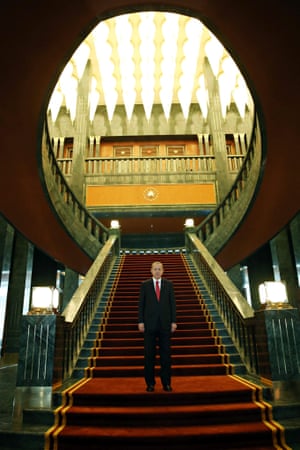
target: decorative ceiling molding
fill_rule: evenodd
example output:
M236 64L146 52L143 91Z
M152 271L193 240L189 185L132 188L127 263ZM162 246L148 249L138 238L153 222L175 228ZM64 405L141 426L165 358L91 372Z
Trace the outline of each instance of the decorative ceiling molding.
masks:
M98 105L105 106L109 120L112 120L116 105L124 105L126 111L127 119L131 119L135 105L143 105L146 117L150 119L153 104L161 104L165 115L168 120L172 104L180 104L184 118L188 119L190 104L198 104L205 120L209 110L209 97L204 69L205 60L209 61L213 73L219 83L220 97L223 117L226 117L226 111L231 102L236 102L239 113L243 117L246 105L250 106L251 98L244 80L237 66L221 43L198 19L173 13L161 12L143 12L131 14L125 14L100 22L82 43L73 55L59 79L48 106L54 122L61 106L66 106L73 121L76 114L77 88L88 61L91 60L91 77L89 97L90 119L92 121Z

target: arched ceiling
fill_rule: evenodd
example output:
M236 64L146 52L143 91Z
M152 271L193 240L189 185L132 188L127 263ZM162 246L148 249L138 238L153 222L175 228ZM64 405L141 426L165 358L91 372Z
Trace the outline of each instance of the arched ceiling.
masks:
M165 116L169 119L172 104L180 104L184 118L188 120L190 104L198 104L203 117L207 118L209 106L208 84L205 72L205 60L209 61L212 73L218 81L223 115L225 120L227 109L234 102L243 119L246 108L253 110L251 97L242 74L228 52L216 37L200 20L190 16L167 12L155 11L146 11L129 14L122 14L100 22L88 35L75 51L61 74L49 104L52 119L54 122L61 106L66 107L73 122L76 115L76 104L78 88L89 60L89 117L92 122L98 105L106 107L108 118L112 120L116 105L125 105L127 119L131 121L134 105L143 105L146 117L149 121L153 105L162 105Z
M2 215L27 238L43 251L67 266L84 274L91 262L72 240L61 226L50 206L41 179L39 165L40 142L45 111L59 74L84 36L103 18L111 17L118 13L148 9L148 4L139 0L131 0L130 7L126 0L110 0L109 4L93 0L73 1L64 0L21 2L2 2L0 8L0 25L2 67L0 73L0 125L1 129L0 208ZM254 96L262 121L267 153L263 177L253 205L239 230L218 256L219 262L227 268L244 259L280 231L299 210L299 140L300 136L299 117L300 91L298 87L300 76L299 64L295 55L299 55L299 8L295 1L277 2L269 0L262 2L227 0L212 0L200 2L196 0L164 0L164 8L173 11L187 11L209 24L230 51L242 70ZM151 9L161 8L161 1L151 0Z

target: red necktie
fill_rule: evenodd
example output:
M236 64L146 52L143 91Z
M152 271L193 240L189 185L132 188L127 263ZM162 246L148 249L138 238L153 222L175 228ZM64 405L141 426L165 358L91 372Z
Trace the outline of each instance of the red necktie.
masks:
M156 291L157 300L159 301L160 297L160 292L159 281L156 281L156 287L155 291Z

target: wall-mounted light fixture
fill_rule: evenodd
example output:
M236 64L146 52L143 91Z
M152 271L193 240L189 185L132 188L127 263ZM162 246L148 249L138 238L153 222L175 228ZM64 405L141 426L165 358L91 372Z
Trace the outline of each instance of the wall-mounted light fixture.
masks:
M31 308L29 314L53 314L57 312L59 305L59 290L51 286L48 287L44 286L39 286L35 287L32 287L32 291Z
M286 308L290 307L287 296L286 286L284 282L280 281L268 281L259 285L259 291L260 303L267 309L275 309Z
M118 220L111 220L110 227L112 229L120 229L120 224Z
M192 218L188 218L186 219L184 224L185 228L193 228L194 226L194 219Z

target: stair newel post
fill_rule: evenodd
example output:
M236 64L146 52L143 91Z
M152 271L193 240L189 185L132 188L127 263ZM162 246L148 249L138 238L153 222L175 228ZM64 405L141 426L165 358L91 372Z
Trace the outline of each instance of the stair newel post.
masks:
M255 313L256 319L256 325L259 371L260 375L271 380L273 385L274 400L293 400L300 399L300 314L298 309L292 307L276 308L268 307Z
M184 225L184 229L185 233L184 232L185 238L185 247L187 252L190 253L191 251L191 241L190 236L193 232L195 235L196 231L194 224L188 222L188 219L187 219Z
M61 384L63 379L65 338L64 333L64 318L58 314L39 314L27 315L22 317L20 341L20 349L17 374L15 397L15 408L14 413L15 417L23 417L23 411L27 409L37 409L41 407L41 401L44 408L52 408L52 392L53 386Z
M109 230L109 236L115 236L119 239L117 239L114 247L115 256L117 256L120 254L121 246L121 231L119 222L117 220L113 220L111 223L111 226Z

